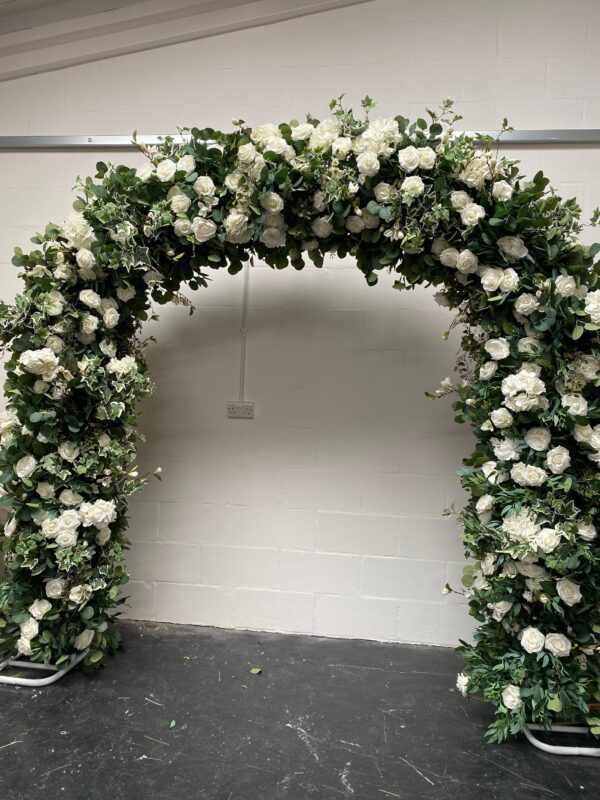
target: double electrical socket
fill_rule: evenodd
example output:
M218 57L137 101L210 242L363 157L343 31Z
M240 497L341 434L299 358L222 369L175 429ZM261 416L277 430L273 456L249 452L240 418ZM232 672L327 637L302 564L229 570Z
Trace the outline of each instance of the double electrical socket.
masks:
M227 404L227 417L231 419L253 419L255 415L254 402L246 401L245 402L239 401L229 401Z

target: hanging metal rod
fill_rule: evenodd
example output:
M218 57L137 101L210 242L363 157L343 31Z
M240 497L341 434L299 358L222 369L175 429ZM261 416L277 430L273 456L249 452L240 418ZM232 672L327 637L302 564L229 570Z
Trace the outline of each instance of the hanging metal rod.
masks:
M0 136L0 150L7 151L34 150L62 150L69 151L92 150L124 150L137 149L137 145L132 141L131 136L99 135L81 135L77 136ZM505 146L580 145L600 145L600 129L523 129L505 133L500 138L500 145ZM487 131L469 131L461 132L475 137L484 136L499 137L500 131L495 130ZM159 135L139 135L137 140L150 145L160 143ZM187 139L177 134L172 134L175 141L182 143Z

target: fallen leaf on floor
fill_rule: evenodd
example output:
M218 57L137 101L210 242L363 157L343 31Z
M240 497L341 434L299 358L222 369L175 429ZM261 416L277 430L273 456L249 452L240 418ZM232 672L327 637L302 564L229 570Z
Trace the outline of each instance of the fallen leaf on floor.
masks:
M250 669L250 673L255 675L263 673L262 672L262 668L257 666L255 666Z

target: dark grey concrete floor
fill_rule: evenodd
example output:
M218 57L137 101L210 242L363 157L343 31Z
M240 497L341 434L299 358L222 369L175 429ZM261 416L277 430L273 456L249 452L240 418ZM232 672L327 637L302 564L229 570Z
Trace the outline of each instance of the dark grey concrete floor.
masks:
M125 649L107 661L109 666L93 677L74 672L55 685L41 689L0 686L0 799L5 800L57 800L173 800L178 797L196 800L383 800L397 798L412 800L499 800L518 796L533 800L597 797L600 766L594 759L549 757L520 740L499 746L484 745L483 734L490 719L490 708L461 698L453 688L460 661L449 649L145 623L122 623ZM261 674L250 673L254 666L262 668Z

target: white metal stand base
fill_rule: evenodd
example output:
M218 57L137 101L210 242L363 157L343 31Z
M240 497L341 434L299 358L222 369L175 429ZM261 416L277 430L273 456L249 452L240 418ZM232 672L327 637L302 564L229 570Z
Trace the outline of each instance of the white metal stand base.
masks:
M68 662L60 666L52 665L48 663L39 663L33 662L23 659L19 656L11 657L0 662L0 684L4 684L37 687L45 686L54 683L63 677L83 660L88 653L88 649L78 654L71 656ZM1 675L2 671L9 667L25 669L26 670L43 670L50 673L50 674L40 678L30 678L18 676Z
M600 757L600 748L571 746L562 746L550 744L542 741L534 735L534 731L543 731L544 727L536 724L526 724L524 728L524 733L529 742L535 747L545 752L555 755L580 756ZM589 728L569 725L554 725L547 733L567 733L580 735L585 734L589 734Z

